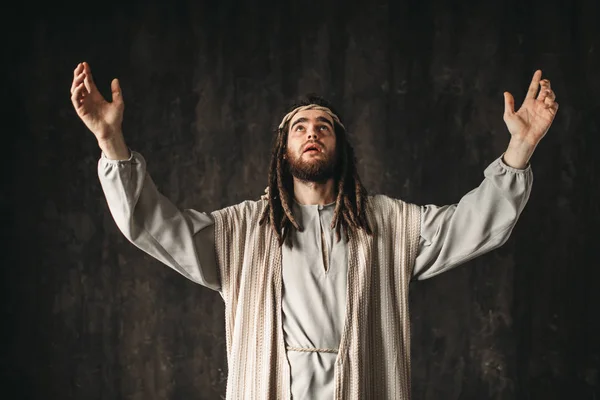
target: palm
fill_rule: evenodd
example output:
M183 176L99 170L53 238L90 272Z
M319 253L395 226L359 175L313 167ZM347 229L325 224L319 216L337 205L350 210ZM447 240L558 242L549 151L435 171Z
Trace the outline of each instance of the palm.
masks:
M555 102L555 96L550 87L550 82L546 80L540 82L541 76L541 71L536 71L528 92L524 101L518 111L514 112L514 99L510 93L505 93L505 109L504 120L511 135L535 145L542 139L550 127L554 119L558 109L558 103ZM541 84L541 89L536 98L536 94Z
M111 85L113 97L113 102L107 102L98 90L93 80L89 66L83 65L76 67L72 90L72 101L75 109L78 115L89 129L95 134L98 140L102 140L107 139L119 131L120 131L123 117L124 104L121 96L118 81L114 80Z
M102 136L109 133L111 127L121 123L122 114L115 103L108 103L96 89L83 99L83 101L75 108L79 116L85 124L92 132L96 132Z

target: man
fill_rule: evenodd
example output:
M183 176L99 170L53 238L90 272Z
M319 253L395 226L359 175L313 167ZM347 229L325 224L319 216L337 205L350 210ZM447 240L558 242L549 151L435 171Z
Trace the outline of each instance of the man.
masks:
M504 120L512 136L507 151L485 170L485 178L479 187L466 194L458 204L442 207L430 205L421 207L382 195L368 196L357 172L354 154L340 116L323 98L311 97L291 108L278 127L273 149L266 194L259 201L248 201L207 214L192 210L181 211L158 192L146 170L145 158L126 146L121 129L124 105L118 81L111 82L113 103L105 102L94 83L88 63L77 65L71 90L73 104L80 118L94 134L102 151L98 166L99 177L111 212L120 230L133 244L197 283L218 291L224 299L229 372L226 398L270 399L289 398L330 399L408 399L410 395L410 333L408 309L408 281L428 278L502 245L508 238L529 196L533 176L528 161L559 110L548 80L541 80L541 71L536 71L521 109L515 112L513 95L506 92Z

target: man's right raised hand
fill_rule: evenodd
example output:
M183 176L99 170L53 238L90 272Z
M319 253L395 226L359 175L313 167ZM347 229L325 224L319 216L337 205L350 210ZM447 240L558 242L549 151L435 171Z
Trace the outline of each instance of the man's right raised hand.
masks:
M71 101L78 115L88 128L96 137L100 146L110 158L127 158L129 153L122 135L122 127L124 104L118 78L111 81L112 102L107 102L98 90L94 82L89 64L84 62L77 65L74 71L74 76L71 88Z

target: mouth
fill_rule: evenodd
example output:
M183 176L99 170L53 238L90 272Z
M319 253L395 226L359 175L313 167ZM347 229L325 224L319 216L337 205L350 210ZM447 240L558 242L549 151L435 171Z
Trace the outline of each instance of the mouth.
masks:
M322 152L319 146L315 144L309 144L304 147L303 153L304 153L314 154Z

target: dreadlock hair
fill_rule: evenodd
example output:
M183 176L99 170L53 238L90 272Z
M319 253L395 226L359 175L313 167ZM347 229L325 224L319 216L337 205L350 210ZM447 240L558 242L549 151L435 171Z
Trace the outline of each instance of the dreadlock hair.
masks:
M336 202L331 227L335 229L337 242L341 237L342 227L348 241L358 229L364 229L367 234L371 235L372 231L366 216L367 191L362 184L356 168L356 161L353 147L348 140L345 127L334 119L334 128L336 139L336 164L334 170L334 184L336 188ZM266 198L268 202L259 221L260 226L266 222L270 224L281 246L289 236L289 232L292 226L299 231L303 230L294 217L292 212L293 190L293 178L289 170L288 162L285 158L290 120L277 130L273 143L268 179L267 194ZM328 101L319 96L313 95L308 95L301 99L288 110L291 111L299 107L314 104L328 108L339 117L337 113Z

